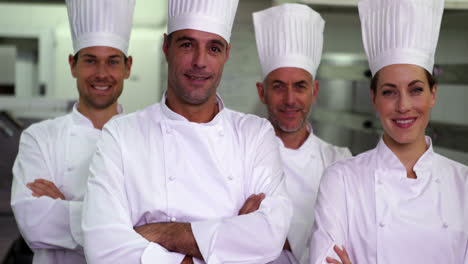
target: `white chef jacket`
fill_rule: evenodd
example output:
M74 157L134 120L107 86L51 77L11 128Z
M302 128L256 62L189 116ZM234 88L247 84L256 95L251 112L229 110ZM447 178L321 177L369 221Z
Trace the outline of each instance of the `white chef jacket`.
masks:
M468 263L468 167L437 154L433 151L430 137L425 137L428 148L413 167L418 179L408 179L404 166L381 139L376 148L352 158L336 163L325 171L322 179L315 209L316 220L310 245L311 263L317 264L324 263L327 256L339 259L332 249L335 244L345 246L353 263L368 263L391 264L422 263L429 264L452 263L457 264Z
M71 113L52 120L46 120L32 125L23 132L21 136L18 154L13 167L13 178L11 198L11 205L20 231L25 240L34 252L33 263L62 264L86 263L82 247L83 241L81 227L81 221L82 201L84 197L89 168L89 164L96 147L96 143L102 131L94 128L93 123L79 112L75 104ZM37 198L32 196L32 191L25 185L39 178L45 179L53 182L64 195L67 200L55 199L45 196ZM123 111L119 105L119 112Z
M333 163L337 161L351 156L349 149L335 146L324 141L313 134L312 126L308 123L307 128L310 134L304 143L297 149L286 148L280 138L277 138L279 142L281 157L285 174L286 188L293 203L293 216L287 238L290 244L292 252L284 250L279 258L272 263L278 264L300 263L303 264L309 263L309 246L314 218L313 208L315 203L321 177L324 170Z
M103 134L90 167L90 175L83 213L83 226L86 256L89 264L100 263L180 263L185 255L168 251L158 244L150 242L134 231L134 227L157 222L190 222L193 234L206 263L265 263L278 258L285 240L292 215L292 207L284 186L284 175L274 131L267 120L251 115L246 115L224 108L221 99L217 97L219 112L211 122L202 124L190 122L167 107L164 95L161 103L153 105L141 111L115 119L104 127ZM266 196L257 212L237 217L239 210L250 195L264 192ZM195 263L205 263L195 258Z

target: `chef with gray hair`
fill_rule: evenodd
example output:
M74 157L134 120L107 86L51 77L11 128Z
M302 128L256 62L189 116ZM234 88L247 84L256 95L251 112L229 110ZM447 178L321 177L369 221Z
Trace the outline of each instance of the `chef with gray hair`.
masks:
M268 110L268 117L275 130L280 149L281 158L285 173L286 188L293 202L294 212L291 225L282 254L274 263L309 263L309 256L308 247L314 221L313 210L322 173L331 163L352 155L347 148L337 147L322 140L313 133L312 125L307 120L311 107L318 95L319 85L316 76L322 53L324 21L319 14L307 6L299 4L283 4L253 14L257 45L263 76L263 81L257 83L257 88L260 99L266 106Z

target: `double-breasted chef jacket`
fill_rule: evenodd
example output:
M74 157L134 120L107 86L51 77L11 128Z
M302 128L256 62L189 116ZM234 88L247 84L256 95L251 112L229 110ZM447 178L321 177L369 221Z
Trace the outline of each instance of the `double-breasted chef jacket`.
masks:
M418 179L408 179L405 167L381 139L376 148L352 158L336 163L325 171L322 179L315 209L315 224L310 246L311 263L325 263L325 257L330 256L339 259L332 249L335 244L346 248L353 263L377 263L381 264L406 263L423 263L427 264L452 263L468 263L468 167L446 158L434 152L430 138L426 137L427 150L413 167Z
M277 143L273 129L267 120L251 115L242 114L225 108L219 96L217 100L220 111L211 122L202 124L190 122L166 106L164 95L162 101L138 112L112 120L105 126L90 168L90 175L83 213L83 227L86 257L89 263L180 263L185 255L168 251L158 244L148 241L134 231L134 227L156 222L180 222L191 223L192 232L206 263L264 263L274 260L280 253L286 237L292 213L292 207L284 186L284 176ZM237 217L239 210L250 195L264 192L266 196L257 212ZM204 263L196 258L195 263Z
M34 253L33 264L86 263L82 248L83 240L81 228L81 218L82 206L89 170L89 164L96 148L96 143L100 136L101 130L94 128L92 122L78 111L76 103L71 113L51 120L46 120L32 125L25 130L21 136L18 154L13 167L13 178L11 198L11 205L21 234ZM37 198L32 196L32 191L25 185L41 178L53 182L67 200L55 199L45 196ZM118 112L122 112L121 105Z

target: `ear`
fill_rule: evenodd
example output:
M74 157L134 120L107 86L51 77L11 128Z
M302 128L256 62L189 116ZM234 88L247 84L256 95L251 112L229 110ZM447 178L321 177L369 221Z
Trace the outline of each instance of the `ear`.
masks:
M225 64L228 60L230 55L231 44L228 44L226 51L226 53Z
M376 95L373 89L370 89L372 99L372 103L375 110L377 110L376 105Z
M69 54L69 58L68 59L70 67L71 73L74 78L77 78L76 68L77 62L75 62L74 57L72 54Z
M432 94L431 103L431 108L435 105L437 97L437 84L434 84L431 94Z
M265 88L262 82L257 82L256 84L257 90L259 97L263 104L266 104L265 92Z
M130 77L131 69L133 61L132 55L131 57L130 55L127 59L127 63L125 65L125 70L126 70L124 78L127 79Z
M168 60L168 54L169 44L167 34L164 34L163 52L164 52L166 60L167 63Z
M319 84L317 80L315 80L313 81L312 94L312 104L314 104L318 95L319 89Z

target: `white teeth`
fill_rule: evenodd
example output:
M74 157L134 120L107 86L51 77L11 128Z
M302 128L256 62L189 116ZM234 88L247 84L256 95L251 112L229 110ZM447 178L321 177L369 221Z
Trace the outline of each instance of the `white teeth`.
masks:
M106 90L110 88L110 86L94 86L94 88L96 88L98 90Z
M410 119L408 120L396 120L396 123L401 124L406 124L414 122L415 119Z
M204 80L208 78L200 77L195 77L191 76L189 77L193 80Z

